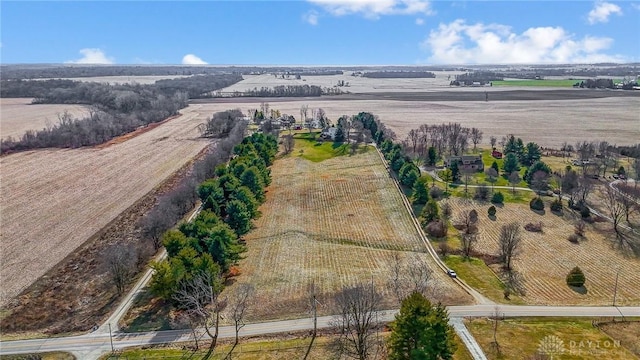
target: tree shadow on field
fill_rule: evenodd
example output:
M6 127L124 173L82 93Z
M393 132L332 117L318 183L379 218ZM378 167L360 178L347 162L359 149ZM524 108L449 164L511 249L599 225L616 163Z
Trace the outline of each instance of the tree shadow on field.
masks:
M586 286L582 285L584 286L579 287L571 286L569 286L573 291L582 295L586 295L588 291L586 287Z

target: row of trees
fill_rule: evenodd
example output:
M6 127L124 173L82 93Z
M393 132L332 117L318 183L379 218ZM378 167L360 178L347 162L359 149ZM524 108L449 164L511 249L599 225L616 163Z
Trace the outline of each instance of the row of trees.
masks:
M438 125L433 125L423 124L419 128L410 130L406 139L402 141L402 145L411 156L421 160L428 165L434 165L438 160L443 158L446 154L458 156L467 152L472 143L474 151L483 138L483 132L477 128L467 128L458 123L445 123Z
M239 238L250 230L252 218L258 216L257 208L264 199L264 187L270 182L270 175L267 167L271 164L277 151L277 141L272 137L257 132L234 147L233 152L235 156L227 165L222 164L215 168L215 177L203 182L198 189L198 193L203 202L203 209L192 223L183 223L178 230L168 230L162 237L162 241L167 251L168 260L151 264L155 271L149 287L153 294L172 304L187 315L191 324L203 327L212 340L209 351L213 351L216 345L221 314L230 303L229 299L222 299L220 295L224 287L224 278L230 274L231 267L239 261L246 249ZM230 301L235 304L233 313L237 315L236 328L236 343L242 314L236 314L239 306L246 310L249 288Z
M209 145L206 155L195 162L189 176L184 177L173 189L159 198L155 207L141 219L139 226L144 239L151 242L157 250L162 244L161 238L163 233L175 225L189 211L193 208L198 198L197 188L199 184L215 175L215 169L228 161L232 154L234 147L243 141L248 123L240 119L236 118L232 128L228 133L227 136ZM216 113L211 117L216 121L226 124L227 117L219 114L226 114L233 111L226 111L221 113ZM214 125L213 127L222 128L224 125Z
M8 138L0 140L0 151L4 153L36 148L53 147L74 148L100 144L149 124L161 121L177 114L179 110L187 106L190 94L230 85L242 79L241 76L222 75L218 76L196 77L167 81L166 86L150 85L115 85L65 80L27 81L2 81L2 97L34 97L33 104L84 104L90 106L89 115L76 119L66 112L58 116L58 122L40 130L29 130L19 139Z
M369 72L365 72L360 76L370 78L435 78L436 76L433 72L423 71L373 71Z
M242 92L236 91L232 93L232 97L318 97L322 95L338 95L343 92L338 88L321 87L316 85L304 85L281 85L270 87L253 88ZM219 96L223 96L221 93Z

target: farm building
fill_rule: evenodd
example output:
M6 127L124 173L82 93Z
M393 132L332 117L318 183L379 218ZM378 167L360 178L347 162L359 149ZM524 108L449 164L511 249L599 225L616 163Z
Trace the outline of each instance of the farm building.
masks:
M321 137L324 139L328 139L335 140L335 138L338 128L336 127L331 127L324 129L321 134Z
M461 170L465 170L484 171L484 165L482 161L482 155L463 155L461 156L452 156L446 159L445 160L445 166L448 167L454 162L457 162Z

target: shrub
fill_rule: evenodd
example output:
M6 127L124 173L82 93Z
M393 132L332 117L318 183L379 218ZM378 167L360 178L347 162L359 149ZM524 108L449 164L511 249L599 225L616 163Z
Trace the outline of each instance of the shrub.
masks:
M581 287L585 284L586 279L584 274L580 268L576 266L576 267L572 269L569 273L566 278L567 285L574 287Z
M561 212L563 208L562 202L557 199L551 203L550 208L553 211L557 212Z
M502 204L504 201L504 195L499 191L494 193L491 199L491 202L497 204Z
M586 224L584 221L580 220L574 224L574 231L575 235L582 237L584 236L584 233L586 228Z
M428 234L434 237L441 238L446 237L448 232L448 228L446 223L443 220L439 219L433 221L428 224L427 225L425 229Z
M489 199L490 191L488 187L486 185L482 184L477 187L475 192L474 195L474 199L479 200L485 201Z
M496 212L496 210L495 205L494 207L493 205L488 208L488 215L491 217L495 216Z
M591 214L590 211L590 209L585 205L581 205L580 209L579 209L581 217L584 219L589 218Z
M580 236L576 234L571 234L570 236L569 234L568 240L573 243L578 243L579 241Z
M451 251L451 250L450 246L444 241L442 243L441 241L438 247L441 257L445 258L445 256L446 258Z
M432 199L437 200L438 200L443 197L444 193L444 191L438 187L434 186L429 190L429 194Z
M530 207L531 209L540 211L544 210L544 203L540 197L537 197L530 201Z
M543 223L541 222L537 222L539 223L527 223L524 227L527 231L534 232L542 232L543 230Z

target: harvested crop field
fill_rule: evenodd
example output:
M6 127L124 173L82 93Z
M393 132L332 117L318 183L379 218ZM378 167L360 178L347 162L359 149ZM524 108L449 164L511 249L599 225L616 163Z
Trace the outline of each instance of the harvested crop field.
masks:
M1 306L36 280L120 214L197 155L209 142L200 138L196 127L210 114L196 105L183 110L183 115L127 141L103 148L63 149L49 149L16 153L0 158L2 173L0 193L2 201L0 205L2 233L0 239L2 249L0 275L3 284L0 299Z
M255 222L256 228L246 236L248 252L239 265L241 273L235 280L239 283L252 283L256 288L255 303L260 305L252 308L251 319L269 319L308 314L309 293L308 286L314 280L322 305L318 311L324 314L331 313L331 295L343 287L360 282L367 283L372 281L384 295L385 306L394 306L393 297L388 290L387 282L392 273L391 268L394 255L416 254L434 270L433 284L437 291L437 297L448 304L470 303L472 298L452 282L434 264L411 221L411 217L404 206L400 195L376 152L369 151L358 155L337 157L317 163L310 162L296 155L277 160L272 168L273 183L268 187L267 200L261 208L262 216Z
M514 269L522 275L525 294L521 299L530 304L555 305L612 305L616 274L619 268L619 274L616 305L636 306L640 304L640 273L637 269L640 265L640 259L627 256L612 247L612 238L611 225L607 222L588 224L584 239L575 244L568 241L568 236L574 233L573 216L566 210L563 216L551 213L547 204L546 214L541 215L530 210L528 204L507 204L502 208L498 208L495 221L488 218L487 213L488 204L481 205L461 199L451 199L454 220L464 209L476 208L479 214L479 228L481 233L476 249L483 254L498 255L498 240L501 226L513 222L519 222L524 245L521 254L514 262ZM586 275L585 291L575 290L566 285L565 277L574 266L579 266ZM522 227L528 223L543 223L543 233L529 232ZM496 272L500 272L500 264L495 264L490 267Z
M542 146L559 148L565 141L572 145L578 141L606 141L620 145L633 145L640 139L640 119L636 110L640 107L640 96L634 97L615 97L579 100L499 101L403 101L379 99L375 100L343 100L324 97L320 99L305 99L281 101L277 99L220 99L203 105L212 112L232 108L239 108L244 112L249 109L259 109L262 101L269 102L271 108L300 118L300 107L304 104L309 104L309 117L312 109L322 108L334 123L341 115L351 115L363 111L370 112L380 117L384 124L395 131L402 140L410 130L418 127L422 124L439 124L445 122L457 122L467 127L476 127L484 131L483 144L488 144L490 136L500 137L511 133L528 141L533 141Z
M0 101L0 138L4 139L10 136L18 140L28 130L39 130L48 126L58 123L58 115L63 114L66 110L72 117L80 117L88 113L88 107L81 105L59 104L43 104L31 105L32 98L2 98Z

